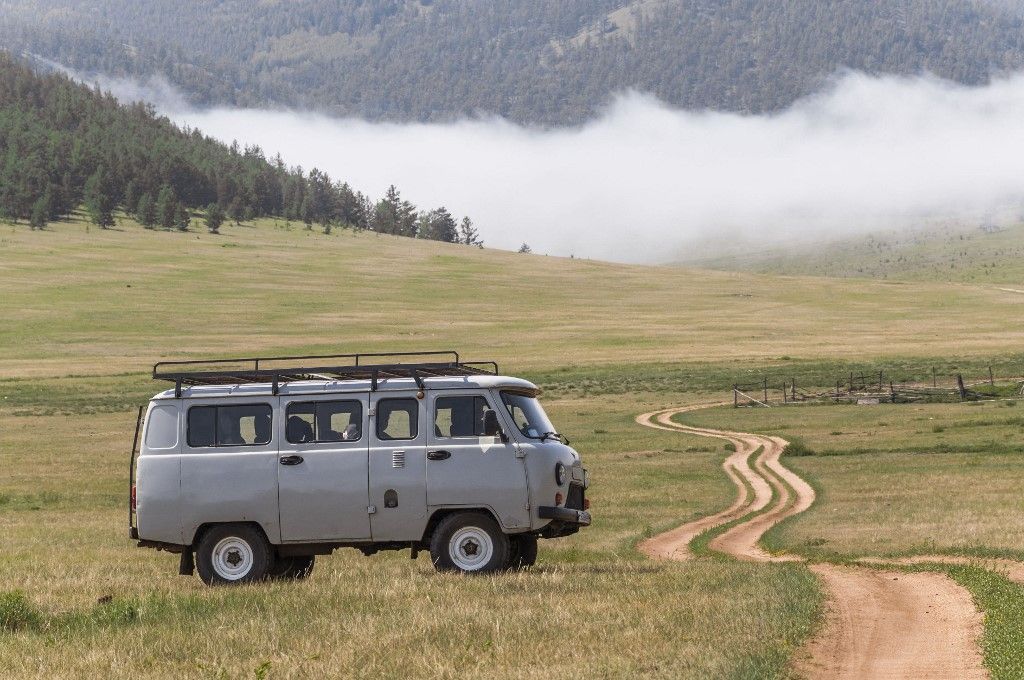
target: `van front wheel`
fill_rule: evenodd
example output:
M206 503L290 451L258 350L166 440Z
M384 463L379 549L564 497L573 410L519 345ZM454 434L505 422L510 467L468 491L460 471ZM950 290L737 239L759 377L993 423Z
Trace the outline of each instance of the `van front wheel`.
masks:
M312 571L315 563L315 556L304 556L278 557L268 572L269 578L282 580L287 579L301 580L307 578Z
M538 551L538 540L536 536L532 535L515 535L510 537L511 547L508 566L509 570L522 570L533 566L536 562Z
M484 573L493 572L503 569L508 561L510 549L509 539L490 516L477 512L465 512L448 516L439 523L431 537L430 548L432 561L437 571L457 571L467 573Z
M248 583L263 580L267 574L272 562L270 546L261 532L253 527L246 525L233 525L229 524L216 526L205 532L201 539L197 548L197 569L200 577L207 585Z

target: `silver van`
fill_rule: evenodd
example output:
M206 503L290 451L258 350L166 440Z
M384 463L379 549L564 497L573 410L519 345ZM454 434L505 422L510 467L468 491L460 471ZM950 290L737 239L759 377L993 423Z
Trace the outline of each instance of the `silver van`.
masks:
M415 354L374 354L236 359L198 362L162 362L154 366L153 378L175 383L140 409L130 467L129 531L139 545L180 554L180 574L198 573L207 584L250 582L267 578L304 578L311 572L315 557L348 546L370 555L382 550L429 551L434 566L441 571L483 572L530 567L536 560L538 538L561 538L589 525L588 476L578 455L552 425L537 398L540 389L528 381L500 375L494 362L463 362L455 351Z

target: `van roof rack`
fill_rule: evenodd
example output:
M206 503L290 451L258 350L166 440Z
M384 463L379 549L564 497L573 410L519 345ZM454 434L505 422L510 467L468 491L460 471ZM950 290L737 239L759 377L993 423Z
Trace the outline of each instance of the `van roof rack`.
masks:
M274 394L278 393L280 384L296 381L313 380L371 380L371 390L377 391L379 379L394 378L412 378L421 389L424 378L451 376L498 375L498 365L492 361L462 361L456 351L429 351L425 352L403 352L231 358L225 359L157 362L153 367L153 379L175 382L175 396L180 399L182 386L270 383ZM391 363L364 363L368 360L392 359Z

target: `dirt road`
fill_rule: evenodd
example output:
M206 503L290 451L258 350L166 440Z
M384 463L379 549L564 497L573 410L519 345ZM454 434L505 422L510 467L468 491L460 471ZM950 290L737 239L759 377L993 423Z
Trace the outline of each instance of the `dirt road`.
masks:
M809 678L867 679L872 678L987 678L978 646L982 623L968 592L944 575L933 573L903 573L821 564L811 565L827 591L827 617L820 633L799 652L793 666L796 673ZM731 441L736 449L723 463L723 468L736 487L738 496L729 508L643 541L638 549L654 558L689 559L689 542L705 531L738 520L742 520L710 541L709 548L746 561L800 561L798 556L769 554L758 545L765 532L780 521L810 508L816 498L812 487L779 461L787 442L777 437L693 427L676 423L671 419L678 414L710 405L670 408L637 416L636 421L644 426Z

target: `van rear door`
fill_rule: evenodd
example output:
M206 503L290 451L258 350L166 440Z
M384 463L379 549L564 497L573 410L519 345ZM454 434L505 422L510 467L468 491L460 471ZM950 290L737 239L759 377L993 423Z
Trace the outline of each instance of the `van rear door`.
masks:
M370 523L368 513L368 396L335 394L314 397L299 395L281 398L279 432L284 433L280 439L278 473L281 534L282 542L307 542L369 539Z

